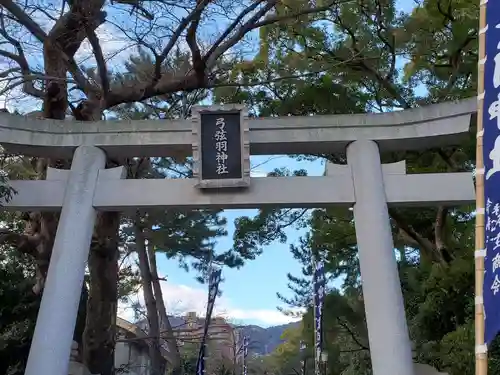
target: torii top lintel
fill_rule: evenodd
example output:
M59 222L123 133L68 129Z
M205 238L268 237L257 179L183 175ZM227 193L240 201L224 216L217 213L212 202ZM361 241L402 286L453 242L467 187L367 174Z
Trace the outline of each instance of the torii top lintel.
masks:
M471 117L476 111L476 99L440 103L402 111L374 114L275 117L252 119L247 120L249 124L250 151L252 155L319 153L343 152L350 142L361 139L368 139L376 141L382 151L412 150L457 144L469 130ZM0 144L9 152L34 156L57 157L71 157L76 147L82 145L95 145L105 150L110 157L161 156L190 155L192 151L192 125L190 120L126 120L87 122L34 119L29 117L0 113Z

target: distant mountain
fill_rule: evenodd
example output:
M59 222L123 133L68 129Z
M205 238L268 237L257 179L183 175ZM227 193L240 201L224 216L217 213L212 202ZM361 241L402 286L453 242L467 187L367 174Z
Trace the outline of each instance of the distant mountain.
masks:
M277 346L283 342L281 336L286 329L298 326L300 322L293 322L288 324L264 328L254 325L250 325L241 327L243 334L249 337L249 352L258 355L265 355L271 353Z

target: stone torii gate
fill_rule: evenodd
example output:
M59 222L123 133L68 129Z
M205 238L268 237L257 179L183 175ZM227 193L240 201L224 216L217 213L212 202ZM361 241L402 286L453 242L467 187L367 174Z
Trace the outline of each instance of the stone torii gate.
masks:
M250 119L240 106L200 108L190 120L72 122L35 119L5 114L0 115L0 143L8 152L36 156L73 159L70 171L50 169L44 181L10 181L18 193L4 208L22 211L62 211L25 375L66 375L82 283L97 211L119 211L166 208L188 209L209 208L232 208L353 206L373 371L375 375L414 375L412 355L395 255L387 205L404 206L462 205L472 203L475 197L471 173L406 174L404 161L389 165L381 165L380 152L423 149L458 144L469 130L471 116L476 110L476 99L470 99L392 113ZM249 155L328 153L347 151L348 166L329 165L324 177L281 177L249 178ZM105 170L105 158L142 156L151 157L179 155L194 155L197 176L193 179L125 180L123 167ZM209 144L218 131L227 131L227 143Z

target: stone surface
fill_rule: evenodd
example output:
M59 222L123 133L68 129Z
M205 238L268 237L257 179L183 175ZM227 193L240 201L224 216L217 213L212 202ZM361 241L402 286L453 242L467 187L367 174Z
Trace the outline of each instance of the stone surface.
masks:
M136 208L151 209L156 208L160 209L173 207L190 209L223 207L227 209L273 207L297 207L352 206L356 200L350 175L343 174L324 177L301 177L255 178L251 179L251 186L248 190L215 191L211 193L202 192L195 188L197 179L159 179L123 180L99 179L93 202L94 207L100 210L125 211ZM407 175L397 173L385 174L385 188L388 204L398 206L426 207L435 205L454 206L473 203L475 199L473 181L470 173L419 174ZM61 207L66 185L65 181L10 181L10 185L19 192L5 205L5 209L26 211L30 210L57 211Z
M84 365L80 363L72 361L70 361L68 375L92 375Z
M409 337L397 265L395 257L392 230L388 212L385 184L386 177L383 173L378 146L374 141L364 140L353 142L347 149L347 162L351 170L356 200L353 209L361 277L372 366L374 375L414 375L411 343Z
M415 363L414 366L415 371L415 375L449 375L446 373L437 371L435 368L429 365Z
M26 368L25 375L65 375L68 371L68 363L70 358L74 331L81 291L92 236L96 217L96 212L92 204L99 170L104 168L106 159L104 152L96 147L83 146L78 148L73 159L64 194L63 205L52 252L50 264Z
M422 149L458 143L469 132L471 114L476 113L477 103L475 98L455 102L447 102L408 110L377 114L361 114L318 116L294 116L274 118L249 119L250 154L254 155L320 153L344 152L350 142L362 139L371 139L376 141L382 151ZM22 116L0 113L0 143L10 152L36 156L65 157L71 156L77 146L84 145L94 145L104 149L110 157L161 156L192 155L192 124L190 120L168 120L73 122L68 127L68 121L46 120L39 120Z

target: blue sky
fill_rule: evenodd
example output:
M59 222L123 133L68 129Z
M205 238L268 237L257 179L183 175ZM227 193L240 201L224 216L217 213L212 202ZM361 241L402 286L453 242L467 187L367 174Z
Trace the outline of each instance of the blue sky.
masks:
M292 256L289 250L290 243L295 242L305 231L291 228L287 231L288 239L288 244L275 243L265 248L263 253L255 260L249 262L239 270L224 268L223 275L225 281L222 286L223 296L219 306L218 312L231 319L240 322L256 324L263 326L285 323L290 320L275 309L281 303L276 296L276 292L287 293L287 273L300 274L300 265ZM170 285L164 285L165 292L172 295L166 297L172 311L177 313L190 307L194 310L202 310L204 305L198 301L180 300L181 296L177 296L184 291L186 298L203 298L205 286L199 284L194 278L194 274L186 272L178 267L176 262L160 256L158 260L160 272L166 275L172 284L179 284L183 286L180 291ZM280 167L286 167L292 170L301 169L308 169L309 175L320 176L324 171L324 164L319 160L314 162L298 161L286 156L281 157L257 156L252 158L252 165L259 166L252 171L261 175ZM219 241L217 248L223 250L232 246L232 235L234 231L234 219L242 215L253 216L258 210L226 210L224 215L228 220L228 236Z

